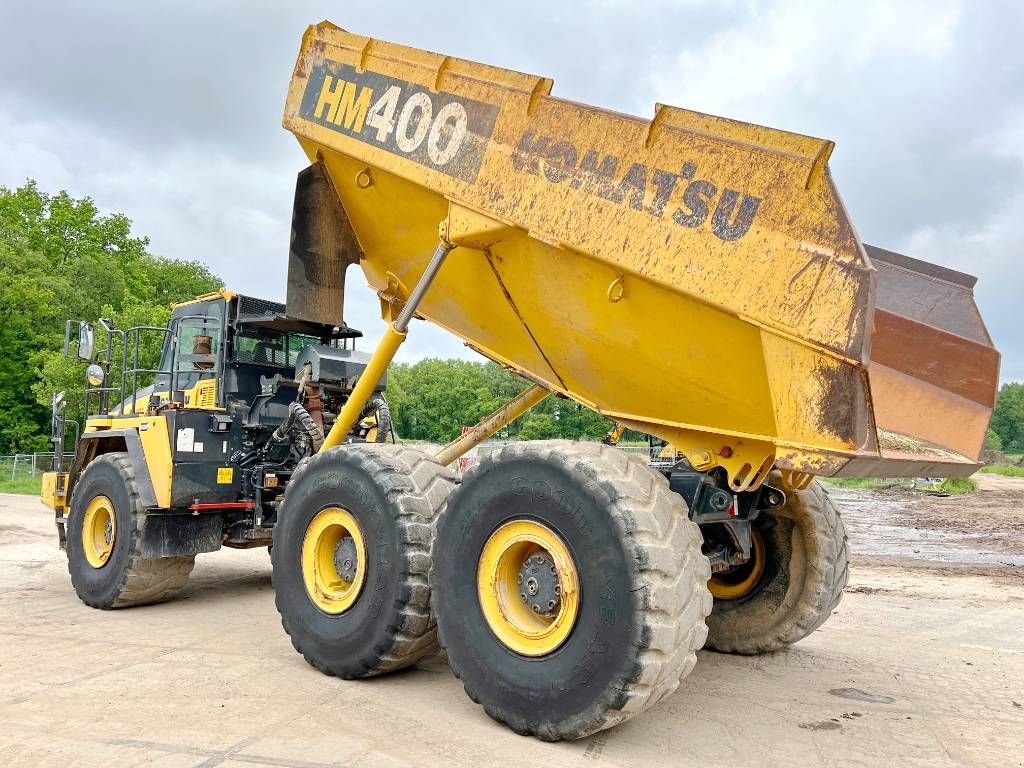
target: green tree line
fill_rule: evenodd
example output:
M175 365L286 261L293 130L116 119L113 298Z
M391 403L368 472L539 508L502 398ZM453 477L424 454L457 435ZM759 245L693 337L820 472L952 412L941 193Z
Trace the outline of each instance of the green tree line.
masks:
M129 219L120 214L102 215L90 198L75 199L64 191L52 195L41 192L32 180L15 189L0 187L0 454L50 450L49 429L51 393L66 391L69 420L81 418L81 394L84 388L84 364L63 357L64 326L67 319L95 320L99 317L111 318L120 328L143 324L161 326L168 322L171 304L219 288L222 282L199 262L164 258L148 253L148 238L133 235ZM151 338L145 357L151 363L161 340Z
M1000 388L986 441L986 448L1011 453L1024 453L1024 383L1006 383Z
M459 435L463 426L473 425L527 388L530 383L492 362L481 363L458 360L427 359L413 364L393 364L389 369L387 395L396 431L401 438L445 443ZM610 420L570 400L554 397L549 397L499 433L498 437L510 439L600 439L613 427Z

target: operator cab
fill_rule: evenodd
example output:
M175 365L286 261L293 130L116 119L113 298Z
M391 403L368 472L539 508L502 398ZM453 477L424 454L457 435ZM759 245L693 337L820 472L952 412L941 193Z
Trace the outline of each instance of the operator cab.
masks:
M346 326L330 326L288 317L283 303L241 295L223 290L175 306L170 319L152 392L167 393L184 407L227 407L250 402L265 391L267 380L292 379L301 350L317 345L343 350L349 350L363 333ZM282 419L288 407L285 399L280 409L268 402L265 407Z

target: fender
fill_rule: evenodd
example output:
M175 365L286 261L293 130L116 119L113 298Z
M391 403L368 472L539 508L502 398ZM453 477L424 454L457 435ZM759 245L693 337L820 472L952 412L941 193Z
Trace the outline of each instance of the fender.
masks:
M83 433L72 465L69 472L68 498L70 498L74 484L89 463L99 455L125 449L132 464L142 505L148 509L158 506L155 489L138 429L128 429L106 429Z

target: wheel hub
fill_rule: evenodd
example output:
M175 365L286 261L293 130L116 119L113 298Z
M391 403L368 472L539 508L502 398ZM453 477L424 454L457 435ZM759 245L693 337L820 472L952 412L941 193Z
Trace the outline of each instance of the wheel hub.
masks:
M83 550L87 561L93 568L102 568L108 561L113 551L116 537L116 521L113 504L107 496L99 495L91 500L84 511L82 518L82 529L81 534Z
M708 583L709 589L715 599L725 601L742 599L753 593L759 585L765 570L766 558L766 547L762 534L755 526L751 531L751 545L750 558L743 564L712 575Z
M339 541L335 547L334 554L334 564L342 580L346 582L352 582L356 575L358 564L358 557L355 540L352 536L343 536Z
M539 522L524 519L506 523L496 530L484 545L477 567L478 598L487 624L499 641L511 650L524 656L537 657L554 652L567 640L573 629L580 606L580 592L576 567L569 549L558 534Z
M317 513L309 523L302 543L301 564L302 574L308 596L315 606L325 613L335 615L344 613L356 603L366 580L366 546L360 526L353 515L348 511L339 507L329 507Z
M518 582L521 588L520 597L533 612L547 616L552 616L556 613L561 602L561 588L555 563L548 553L540 551L527 558L520 569L518 576Z

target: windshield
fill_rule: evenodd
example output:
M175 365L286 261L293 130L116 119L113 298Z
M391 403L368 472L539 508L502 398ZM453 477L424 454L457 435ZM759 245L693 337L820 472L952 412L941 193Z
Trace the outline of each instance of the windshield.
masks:
M239 362L286 368L294 368L300 350L308 345L320 343L320 339L306 334L282 332L263 328L243 325L239 328L235 337L234 359Z
M222 297L206 301L194 302L175 308L169 321L172 334L178 336L178 353L174 360L175 376L174 386L176 390L187 390L194 386L202 379L216 376L216 365L215 360L221 349L225 309L226 303ZM159 367L161 371L169 371L172 367L173 347L170 334L164 344ZM165 372L156 376L156 391L166 392L170 387L170 377Z

